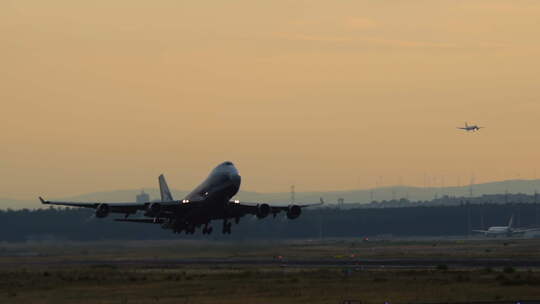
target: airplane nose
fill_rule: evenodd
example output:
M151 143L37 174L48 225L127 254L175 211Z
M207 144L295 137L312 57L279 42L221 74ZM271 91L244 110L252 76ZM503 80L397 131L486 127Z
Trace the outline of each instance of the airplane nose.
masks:
M229 175L229 179L234 183L240 183L241 179L241 176L236 172L231 172Z

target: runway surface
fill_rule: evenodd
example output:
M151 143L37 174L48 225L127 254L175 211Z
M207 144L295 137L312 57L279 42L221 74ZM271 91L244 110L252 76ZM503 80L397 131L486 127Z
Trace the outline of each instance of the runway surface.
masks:
M314 259L310 260L264 259L119 259L113 260L109 259L83 260L76 259L64 260L48 260L46 259L34 260L9 261L9 265L98 265L102 264L113 265L122 265L126 266L133 265L145 265L157 267L166 267L188 265L201 265L212 266L225 265L266 266L275 266L304 268L321 267L356 267L379 268L432 268L441 265L445 265L449 267L471 268L480 267L502 267L509 266L516 267L535 268L540 267L540 260L534 259L430 259ZM7 262L1 262L0 264L7 264Z

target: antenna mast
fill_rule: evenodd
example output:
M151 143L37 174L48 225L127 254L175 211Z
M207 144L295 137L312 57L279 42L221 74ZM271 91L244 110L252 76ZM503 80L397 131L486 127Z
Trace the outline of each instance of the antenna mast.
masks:
M472 175L470 183L469 192L469 197L472 198L473 196L473 191L474 179L474 175Z

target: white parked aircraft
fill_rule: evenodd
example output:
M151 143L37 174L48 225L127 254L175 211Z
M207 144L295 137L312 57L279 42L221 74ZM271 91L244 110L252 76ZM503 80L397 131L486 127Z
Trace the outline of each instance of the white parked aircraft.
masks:
M513 225L513 215L512 215L507 226L493 226L488 228L488 230L473 230L471 231L481 233L483 234L487 237L492 236L496 237L500 235L509 237L517 235L521 235L529 231L535 231L540 229L540 228L530 228L526 229L522 228L514 228Z

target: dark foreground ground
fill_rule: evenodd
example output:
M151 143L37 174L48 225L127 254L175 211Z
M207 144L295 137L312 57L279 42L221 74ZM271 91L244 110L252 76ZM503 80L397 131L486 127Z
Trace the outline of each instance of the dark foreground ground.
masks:
M339 303L344 300L360 300L364 303L394 303L536 299L540 299L540 240L414 241L363 242L352 240L335 240L331 241L253 242L222 243L191 241L60 243L0 244L0 303ZM467 266L446 261L492 261L489 265L472 262ZM422 265L406 264L411 260L423 261ZM398 265L389 265L388 261L398 261ZM376 261L371 266L367 261Z

